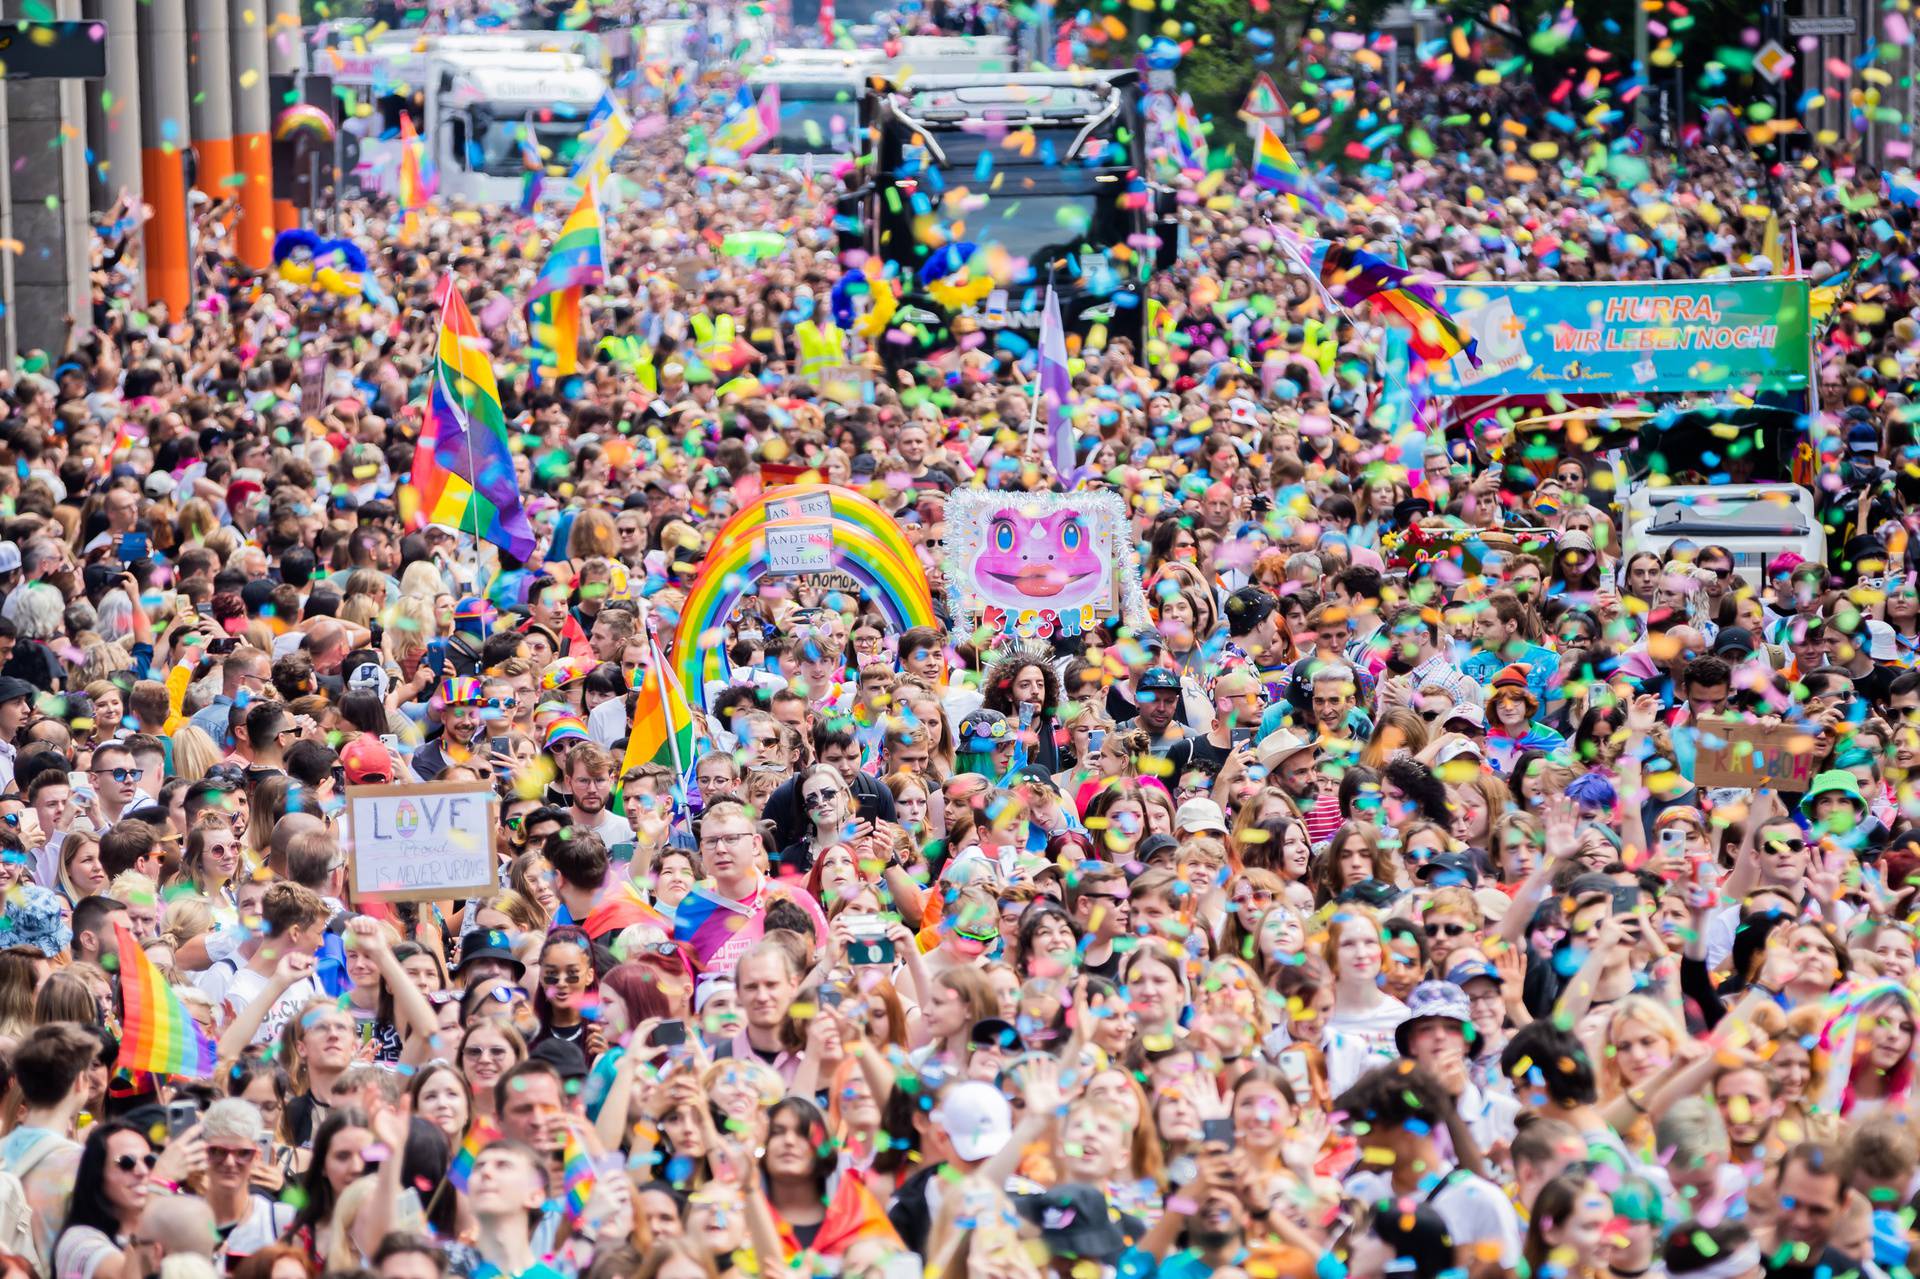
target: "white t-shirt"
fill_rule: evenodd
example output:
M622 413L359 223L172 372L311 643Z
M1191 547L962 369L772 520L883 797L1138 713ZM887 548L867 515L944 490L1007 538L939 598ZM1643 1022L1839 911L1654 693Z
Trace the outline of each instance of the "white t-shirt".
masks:
M1522 1233L1517 1213L1505 1194L1495 1184L1463 1170L1452 1169L1439 1173L1445 1184L1428 1183L1430 1188L1413 1194L1416 1203L1430 1204L1446 1224L1455 1245L1470 1257L1482 1256L1481 1248L1498 1247L1500 1267L1516 1272L1522 1258ZM1352 1175L1345 1184L1348 1193L1369 1204L1396 1198L1389 1174L1367 1171Z
M251 1042L260 1046L270 1044L283 1027L309 1000L323 996L325 992L314 978L309 976L291 986L275 1003ZM223 1024L228 1024L269 987L269 978L244 967L234 973L228 982L221 1015Z
M603 809L598 823L590 826L576 820L573 824L577 828L596 835L610 848L616 844L635 841L635 832L631 824L626 818L607 809Z
M292 1205L279 1203L255 1192L248 1197L249 1212L225 1235L215 1259L223 1272L229 1272L243 1260L275 1244L294 1219L295 1211Z
M1383 994L1380 1003L1366 1013L1332 1013L1326 1018L1322 1048L1326 1065L1328 1085L1334 1096L1343 1092L1371 1069L1398 1060L1400 1055L1395 1042L1394 1030L1410 1015L1404 1003Z

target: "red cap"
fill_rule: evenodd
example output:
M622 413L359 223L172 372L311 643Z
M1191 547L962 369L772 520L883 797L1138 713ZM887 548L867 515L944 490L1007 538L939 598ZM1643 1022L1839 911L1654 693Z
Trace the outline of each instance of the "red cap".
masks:
M389 784L395 780L395 767L391 754L378 738L370 734L363 734L344 746L340 754L341 765L348 782L356 784Z

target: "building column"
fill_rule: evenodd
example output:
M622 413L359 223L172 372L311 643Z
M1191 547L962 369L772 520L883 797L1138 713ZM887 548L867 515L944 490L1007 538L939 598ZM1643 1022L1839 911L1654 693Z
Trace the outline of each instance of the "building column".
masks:
M237 247L241 260L252 269L264 269L270 262L274 228L271 192L271 108L269 102L268 22L267 0L229 0L233 110L233 144L235 168L245 180L240 188L241 208Z
M41 348L57 357L66 344L69 323L91 323L89 200L85 150L72 140L85 134L87 81L25 78L5 82L5 153L9 182L0 196L7 210L5 237L23 248L10 253L7 305L10 324L8 356L19 350ZM55 15L64 21L80 18L79 0L60 0Z
M256 0L267 7L269 22L267 57L269 72L276 76L297 76L301 63L300 41L302 37L299 0ZM291 200L273 200L273 221L277 230L293 229L300 225L300 214ZM267 110L274 117L292 102L270 102Z
M144 232L145 267L149 299L166 303L170 321L182 318L191 304L191 288L185 151L190 135L186 14L186 0L143 0L140 39L141 164L145 201L152 211Z
M190 121L196 158L195 187L216 201L236 192L230 180L234 172L231 63L227 0L187 0L189 23Z

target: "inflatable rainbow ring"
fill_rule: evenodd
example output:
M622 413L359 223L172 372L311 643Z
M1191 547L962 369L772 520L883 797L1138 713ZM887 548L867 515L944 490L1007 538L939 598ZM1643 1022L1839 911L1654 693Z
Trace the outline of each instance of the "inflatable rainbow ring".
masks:
M740 510L724 524L706 554L701 572L692 584L671 642L670 658L689 701L702 706L705 683L725 677L723 646L714 639L741 598L767 574L762 530L768 501L826 490L831 496L834 568L851 576L879 605L896 631L937 623L925 570L894 519L873 501L848 488L809 483L774 489Z

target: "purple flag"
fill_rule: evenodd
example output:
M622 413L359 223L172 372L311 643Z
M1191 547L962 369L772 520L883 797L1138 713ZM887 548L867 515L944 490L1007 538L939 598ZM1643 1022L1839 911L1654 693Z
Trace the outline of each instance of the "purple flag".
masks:
M1041 324L1038 360L1038 388L1041 410L1046 416L1049 459L1063 488L1068 486L1075 467L1075 432L1070 413L1073 397L1063 322L1056 293L1049 282Z

